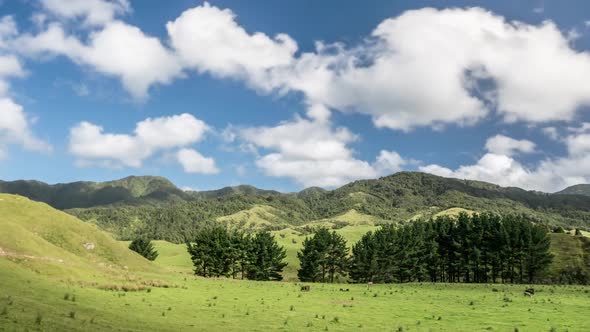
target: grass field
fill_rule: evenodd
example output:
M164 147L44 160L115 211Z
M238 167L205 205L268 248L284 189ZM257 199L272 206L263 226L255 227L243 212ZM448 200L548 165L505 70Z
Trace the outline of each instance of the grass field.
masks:
M190 262L184 246L157 241L156 246L161 254L155 262L149 262L126 249L126 244L112 240L108 234L45 205L10 195L0 195L0 306L0 331L270 331L508 331L587 331L590 327L587 317L590 312L590 287L574 286L535 286L536 294L533 298L522 295L526 285L422 284L364 285L340 284L311 284L311 292L300 292L300 284L289 282L258 282L224 279L205 279L192 276ZM304 237L292 230L282 230L275 235L287 247L290 262L296 261L295 254ZM339 230L352 243L374 225L344 227ZM96 247L90 251L82 245L91 241Z

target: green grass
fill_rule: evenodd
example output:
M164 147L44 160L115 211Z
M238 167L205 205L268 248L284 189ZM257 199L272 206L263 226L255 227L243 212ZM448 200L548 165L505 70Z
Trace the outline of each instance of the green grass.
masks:
M311 292L300 292L298 285L292 283L237 281L226 279L213 280L168 276L169 280L181 286L177 288L154 288L149 292L114 292L50 281L43 276L24 268L19 264L0 258L0 311L6 307L6 315L0 315L0 330L111 331L115 330L132 331L148 330L167 331L195 330L210 331L265 331L274 330L297 331L316 331L320 330L341 331L363 330L370 331L395 331L401 326L406 331L482 331L486 330L511 331L516 327L521 331L547 331L553 327L561 331L583 331L587 326L586 316L590 310L590 296L587 292L588 287L563 287L535 286L537 293L533 299L521 295L525 286L445 284L418 284L374 285L369 289L364 285L311 285ZM75 302L63 299L66 293L75 296ZM35 324L38 314L43 318L40 325ZM350 292L339 292L342 287L349 288ZM75 318L70 318L70 312L74 312Z
M160 241L155 242L161 256L154 262L149 262L127 249L126 244L112 240L108 234L45 205L14 196L1 195L0 203L0 247L3 253L0 257L0 331L284 331L398 331L401 327L403 331L515 331L549 331L550 327L562 331L582 331L587 329L587 316L590 311L590 287L574 286L534 286L537 292L533 299L522 295L525 285L423 284L365 285L341 284L311 284L311 292L300 292L300 284L289 282L259 282L224 279L203 279L190 275L190 261L183 245L176 245ZM283 230L275 234L287 248L291 261L304 236L293 230ZM346 226L338 231L352 242L374 226ZM91 252L82 247L83 241L91 241L97 245ZM122 284L137 291L112 291ZM339 288L348 288L349 292L341 292Z
M553 262L550 267L550 274L555 276L558 275L561 270L569 266L577 266L584 270L590 276L590 252L585 248L590 248L590 241L586 238L578 237L568 234L558 234L554 233L550 235L551 237L551 251L554 255Z
M275 225L281 223L285 225L288 225L278 218L279 211L271 206L263 205L256 205L249 209L240 211L230 215L217 218L217 221L231 228L237 228L245 230L249 229L251 230L255 230L263 228L267 226Z

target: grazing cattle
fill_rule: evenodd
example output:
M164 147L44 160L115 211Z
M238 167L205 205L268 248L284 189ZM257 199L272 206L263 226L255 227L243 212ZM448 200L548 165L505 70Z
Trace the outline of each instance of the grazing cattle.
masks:
M305 286L301 286L301 291L310 291L310 286L308 285L303 285Z
M373 282L368 282L367 285L368 289L369 288L373 285Z
M527 296L532 297L534 294L535 293L533 288L529 288L524 291L524 295Z

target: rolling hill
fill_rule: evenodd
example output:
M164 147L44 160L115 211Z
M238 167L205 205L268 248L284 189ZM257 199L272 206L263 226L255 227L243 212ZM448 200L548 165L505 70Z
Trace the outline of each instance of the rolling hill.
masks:
M581 184L577 185L571 186L561 191L557 192L557 194L578 195L590 196L590 184Z
M50 185L39 181L23 180L8 182L0 181L0 192L24 196L34 200L46 203L58 209L82 208L115 204L152 204L150 205L177 203L187 201L191 197L178 188L168 180L162 177L144 176L131 176L119 180L104 182L78 182Z
M79 182L68 184L49 185L33 181L0 182L0 192L16 193L48 204L92 223L112 233L120 239L130 239L139 235L175 242L182 242L204 224L212 222L222 222L229 225L243 225L250 229L262 228L272 230L318 224L323 220L343 215L352 210L363 216L367 216L382 223L424 219L456 211L488 212L502 214L522 214L539 223L573 228L590 229L590 196L541 193L513 187L503 187L484 182L446 178L418 172L401 172L377 179L356 181L333 190L309 188L297 193L284 193L247 186L228 187L213 191L183 192L166 179L158 177L132 177L103 183ZM330 225L335 228L358 222L349 218Z
M516 327L533 330L563 329L583 330L588 306L586 286L553 286L533 285L538 294L533 300L522 296L523 285L433 284L404 284L374 285L369 289L365 284L315 284L308 293L299 292L300 285L289 282L259 282L219 278L209 279L191 276L191 262L184 245L160 241L155 243L161 255L151 263L127 249L127 243L115 241L110 234L46 204L15 195L0 194L0 326L0 331L114 331L144 331L217 330L220 326L229 331L250 330L318 330L347 331L362 328L366 330L385 330L394 325L399 330L422 328L441 330L497 330ZM590 242L587 238L565 234L552 234L552 251L556 256L549 277L563 283L569 271L587 273L590 260ZM346 213L320 221L327 223L355 223L336 230L352 244L380 221L351 209ZM298 263L295 255L306 235L302 230L287 228L272 232L287 250L289 266L285 271L286 280L295 281ZM268 208L260 206L262 215L275 212ZM456 209L444 212L451 215Z

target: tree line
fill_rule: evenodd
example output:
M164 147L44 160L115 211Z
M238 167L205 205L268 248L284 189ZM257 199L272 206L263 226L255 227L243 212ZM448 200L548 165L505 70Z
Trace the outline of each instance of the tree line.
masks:
M286 250L278 245L275 238L267 231L263 231L252 234L248 234L235 230L231 231L219 226L211 226L199 230L194 239L186 244L195 268L194 274L205 277L227 277L256 280L282 280L281 272L287 264L284 260L286 256Z
M552 261L552 256L549 252L550 240L547 227L532 223L527 218L517 215L500 216L492 214L478 214L468 215L463 213L456 217L443 216L427 221L415 221L398 224L388 224L375 231L368 232L349 250L344 236L322 227L304 240L302 249L297 253L300 264L298 279L305 282L330 282L341 281L385 283L407 282L524 283L538 283ZM282 280L282 272L285 265L286 251L267 230L252 234L226 229L220 226L211 226L200 229L192 240L187 243L187 248L195 267L195 274L206 277L227 277L257 280Z
M549 253L550 239L546 227L534 224L523 217L511 215L503 217L491 214L462 214L457 217L441 217L428 221L418 221L397 225L390 224L382 226L379 230L365 234L352 248L350 255L344 238L335 232L324 229L317 230L314 235L304 241L302 250L297 254L301 264L298 274L300 281L319 282L333 282L337 277L349 278L354 282L370 282L381 283L427 281L431 282L520 283L532 283L538 281L551 262L553 256Z

